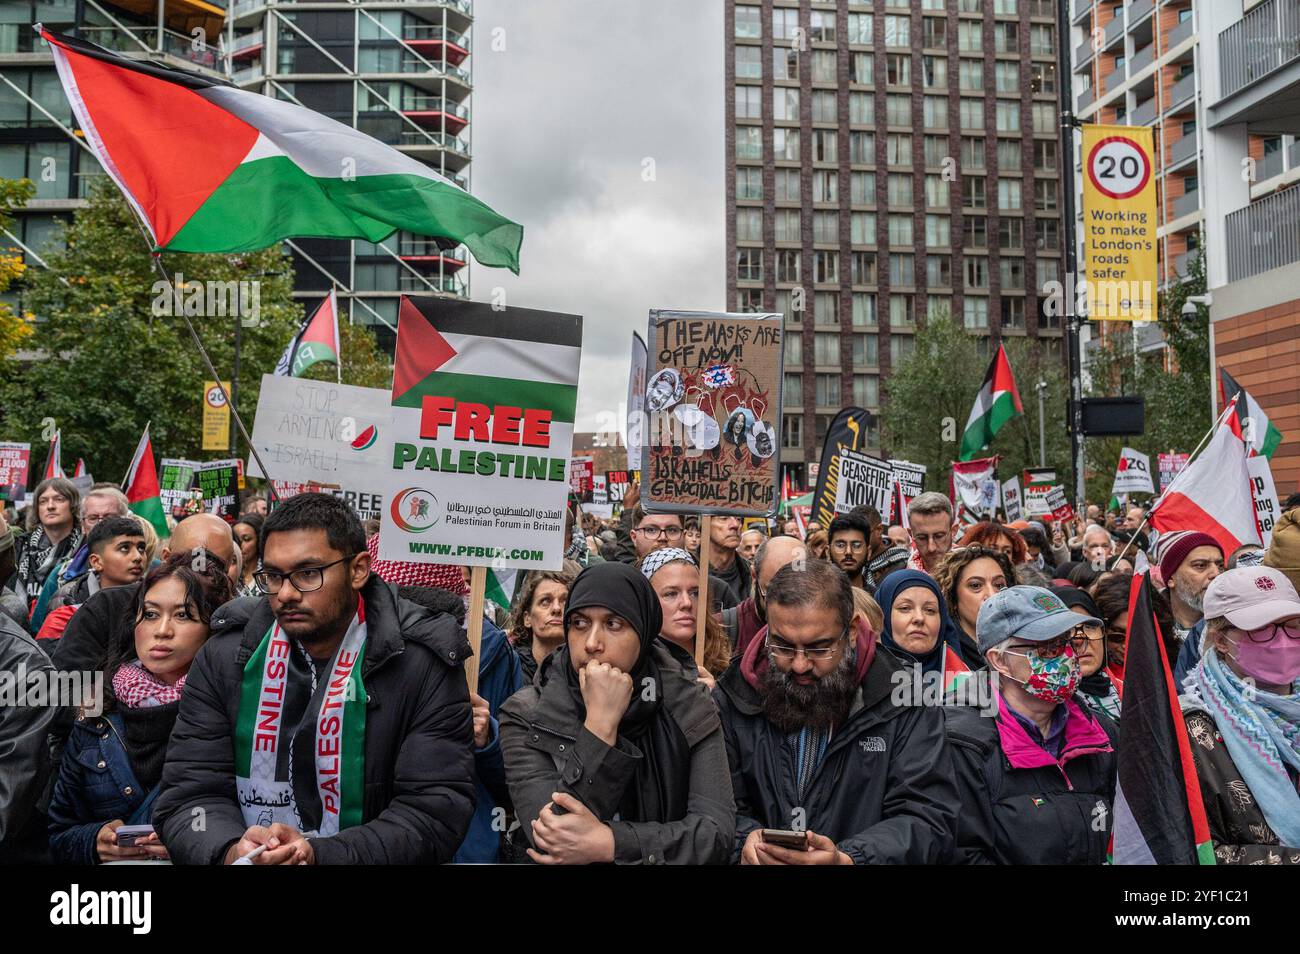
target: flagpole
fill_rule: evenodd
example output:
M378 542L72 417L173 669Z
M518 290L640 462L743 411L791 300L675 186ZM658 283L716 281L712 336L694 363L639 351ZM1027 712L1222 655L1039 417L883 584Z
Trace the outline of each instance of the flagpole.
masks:
M238 428L263 474L267 478L268 493L272 502L277 502L278 498L268 470L262 460L240 415L215 368L194 327L184 309L180 309L180 314L206 367L229 406ZM150 257L154 268L171 293L172 300L175 301L175 289L161 262L161 252L150 251Z
M341 386L341 367L342 361L341 344L337 311L338 307L337 283L332 280L330 296L333 315L334 330L336 357L336 381Z

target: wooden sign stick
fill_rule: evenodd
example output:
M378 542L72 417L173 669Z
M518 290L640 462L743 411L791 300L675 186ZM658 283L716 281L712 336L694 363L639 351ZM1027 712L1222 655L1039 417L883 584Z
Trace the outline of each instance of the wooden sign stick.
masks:
M471 658L465 661L466 677L470 693L475 694L477 690L481 649L487 567L474 565L471 569L470 588L470 602L468 611L467 634L472 653Z
M699 558L699 595L697 600L696 615L697 630L694 651L697 668L701 668L704 656L705 634L707 615L711 609L709 595L709 578L711 547L711 516L705 515L700 518L700 532L701 538Z

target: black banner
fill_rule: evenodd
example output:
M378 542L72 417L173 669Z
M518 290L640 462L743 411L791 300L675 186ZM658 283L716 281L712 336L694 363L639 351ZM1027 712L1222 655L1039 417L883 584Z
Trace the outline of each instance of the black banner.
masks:
M872 418L867 410L857 407L849 407L841 410L832 421L826 434L813 501L811 520L819 523L825 529L835 515L840 456L845 450L862 451L867 445L867 436Z

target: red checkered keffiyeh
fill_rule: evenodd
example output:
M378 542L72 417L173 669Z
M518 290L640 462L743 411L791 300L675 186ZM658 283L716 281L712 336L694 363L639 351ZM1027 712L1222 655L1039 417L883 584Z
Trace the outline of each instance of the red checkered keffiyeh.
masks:
M452 565L386 560L378 558L378 533L367 539L367 549L371 557L373 572L387 583L400 586L438 587L462 596L469 595L469 588L465 581L460 567Z
M142 708L166 705L179 700L186 679L184 675L172 686L160 680L146 669L138 661L122 665L113 676L112 684L115 697L124 706L130 708Z

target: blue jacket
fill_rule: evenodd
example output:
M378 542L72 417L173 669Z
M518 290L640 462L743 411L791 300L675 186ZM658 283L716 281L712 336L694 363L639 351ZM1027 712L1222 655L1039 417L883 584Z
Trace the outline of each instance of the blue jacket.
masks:
M465 838L453 859L453 863L497 863L500 859L500 833L504 831L504 811L511 807L505 776L504 762L499 740L498 716L500 707L521 687L523 681L518 657L511 648L503 631L485 618L483 625L480 653L478 694L488 701L490 710L490 739L485 747L474 751L475 773L475 811Z
M31 633L38 633L49 610L49 602L57 591L59 586L89 571L89 550L88 543L83 542L67 561L60 565L48 575L39 596L34 605L31 617Z
M158 787L146 793L136 777L124 741L124 728L120 716L112 714L98 717L79 716L73 727L63 754L49 809L50 849L55 862L69 864L95 864L99 862L95 846L97 834L106 822L121 818L127 825L149 824Z

